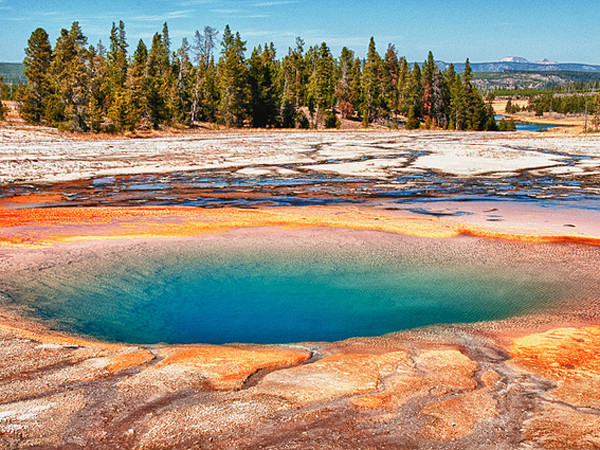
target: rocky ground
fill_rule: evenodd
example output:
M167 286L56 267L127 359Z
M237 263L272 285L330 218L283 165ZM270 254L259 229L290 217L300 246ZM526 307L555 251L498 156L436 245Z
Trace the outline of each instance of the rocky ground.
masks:
M433 133L365 132L356 131L342 132L236 132L184 134L174 137L138 139L86 140L70 138L51 129L33 130L29 127L7 127L0 128L0 183L46 183L123 174L163 173L198 170L211 171L225 170L229 175L241 178L250 176L296 178L312 174L391 179L407 172L413 174L442 173L461 177L488 176L504 177L529 171L534 175L599 175L600 138L587 136L541 138L534 133Z

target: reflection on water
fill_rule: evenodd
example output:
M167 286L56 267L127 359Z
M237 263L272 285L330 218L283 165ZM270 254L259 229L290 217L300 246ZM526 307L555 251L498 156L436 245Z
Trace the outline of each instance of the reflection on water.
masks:
M556 125L551 125L539 123L519 122L515 122L516 131L537 131L542 132L559 127ZM500 120L506 119L506 116L502 115L494 115L498 125Z
M403 202L414 200L497 200L578 202L580 207L600 208L600 192L597 177L584 172L580 175L530 174L522 173L501 177L459 177L431 171L399 175L389 179L366 179L317 174L309 174L295 178L276 177L256 178L234 176L228 172L206 170L161 174L123 175L42 186L28 185L15 185L4 188L0 193L0 199L32 193L58 193L62 195L64 206L104 206L175 205L205 207L237 206L241 207L322 205L340 203L365 203L370 201ZM564 165L568 167L585 160L586 156L564 158Z

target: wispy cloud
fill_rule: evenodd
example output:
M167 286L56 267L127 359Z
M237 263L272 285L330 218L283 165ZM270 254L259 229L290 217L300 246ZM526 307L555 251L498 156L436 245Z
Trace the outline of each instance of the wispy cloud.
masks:
M250 5L253 7L258 7L256 8L264 7L268 7L281 6L291 4L296 4L300 2L297 0L274 0L272 1L268 1L256 2Z
M225 16L234 16L237 18L253 19L262 18L266 18L270 16L264 14L254 14L250 13L246 10L240 9L214 9L210 12L217 14Z
M187 6L206 5L218 5L220 2L217 0L184 0L179 2L178 1L178 5L183 6Z
M245 12L244 10L240 9L212 9L211 12L218 14L241 14Z
M187 18L191 18L195 10L188 9L188 10L171 11L163 14L145 15L140 15L132 17L128 20L137 21L162 21L172 19Z

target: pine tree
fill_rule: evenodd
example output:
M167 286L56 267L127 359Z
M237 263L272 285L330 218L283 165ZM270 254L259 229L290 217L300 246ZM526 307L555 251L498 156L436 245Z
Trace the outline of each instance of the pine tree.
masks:
M330 51L326 43L322 43L320 46L311 48L307 55L307 65L311 68L308 83L308 102L311 115L316 112L316 122L319 123L324 116L326 111L334 106L334 101L335 85L334 76L335 64Z
M190 59L189 52L191 48L186 38L184 38L180 47L175 54L174 65L176 72L176 77L177 103L175 107L177 121L182 124L190 125L192 120L191 110L192 108L192 88L194 80L194 69Z
M469 58L467 58L465 63L465 67L463 75L463 82L465 86L467 86L471 87L472 85L472 67L471 69Z
M446 128L448 123L447 113L446 98L444 80L443 76L437 68L434 69L433 82L431 89L431 95L432 99L431 104L431 116L436 126Z
M108 112L108 116L116 131L126 130L133 131L136 127L138 121L133 97L131 91L127 89L119 89L113 95L113 100Z
M149 120L149 110L146 95L146 88L151 84L148 77L147 65L148 63L148 51L144 41L140 39L130 62L127 73L125 88L130 94L130 100L129 113L131 117L127 119L127 123L136 123L136 126L139 126L142 119Z
M62 29L54 50L54 58L49 70L51 76L52 90L45 113L47 122L72 131L84 131L88 130L87 111L90 98L88 64L89 55L86 47L87 39L83 34L78 22L73 22L70 30Z
M400 72L400 68L398 56L394 45L390 44L388 47L383 63L382 84L382 100L384 112L387 117L392 116L396 126L397 122L396 118L399 111L399 102L400 98L398 88L397 89Z
M399 101L399 112L404 115L408 115L410 104L410 85L411 71L409 66L405 57L401 57L399 60L399 72L397 85L397 89Z
M88 65L90 100L88 105L87 124L88 129L94 132L101 131L105 113L107 109L108 101L110 94L108 90L108 70L106 60L104 57L104 51L101 41L97 50L94 46L90 46L88 50Z
M153 128L158 129L161 125L169 122L171 115L168 109L167 92L164 85L167 80L168 64L168 59L165 61L165 50L163 38L158 32L154 34L151 48L148 54L146 68L146 75L144 78L144 94L146 102L146 109L147 119L149 123Z
M298 120L304 117L299 114L299 108L304 105L304 101L307 82L308 77L304 52L304 41L298 36L295 41L296 46L293 50L290 48L282 63L282 72L283 86L280 120L283 127L287 128L294 127L299 124Z
M434 76L437 69L435 65L433 54L429 51L427 60L424 63L422 67L422 81L423 89L422 112L422 116L426 118L431 118L434 116L433 105L435 101L433 97L433 88Z
M363 92L363 123L369 124L374 118L378 116L378 111L380 107L380 69L381 59L376 50L375 41L371 36L369 44L366 62L363 68L363 76L362 80Z
M472 82L472 71L468 57L465 64L465 70L463 76L463 92L466 111L466 130L484 130L489 124L489 112L483 100Z
M4 77L0 76L0 121L4 120L6 116L7 110L4 104L3 103L3 97L2 93L4 92L4 85L3 78Z
M218 90L216 84L217 75L213 57L213 52L216 45L216 38L218 31L209 26L205 26L202 34L196 29L192 50L196 64L192 89L192 95L191 114L190 118L192 123L198 120L211 121L215 121L218 107Z
M335 95L338 100L338 105L342 118L346 118L354 114L354 107L351 101L351 93L350 82L352 74L352 68L354 61L354 52L343 46L339 60L339 75L336 87Z
M411 107L415 120L420 121L423 116L423 103L424 91L422 83L422 73L419 64L415 63L410 76L407 95L408 96L409 112Z
M407 130L411 130L418 129L420 126L420 122L415 113L415 107L410 105L409 110L407 115L406 128Z
M129 130L137 125L133 117L135 107L131 104L132 100L132 93L126 90L125 86L128 68L127 49L128 45L126 41L125 24L120 20L118 27L113 21L110 36L110 44L106 59L107 65L107 78L106 82L107 102L107 114L111 122L112 129L116 131Z
M113 21L110 36L110 47L107 55L110 85L111 91L120 90L124 85L126 77L128 64L127 57L127 49L128 45L126 41L125 30L125 24L120 20L118 28Z
M275 61L275 49L273 43L269 45L265 44L264 51L261 47L255 48L249 61L249 67L248 72L251 96L249 110L250 120L253 127L272 127L277 125L277 118L279 110L279 102L276 82L277 74L277 69Z
M350 101L355 111L360 111L362 103L362 63L360 58L355 58L350 74L349 81L349 90L350 88L349 97Z
M244 56L246 42L241 40L239 33L233 34L227 24L223 34L221 57L217 67L219 75L220 87L220 113L221 117L227 126L233 126L242 127L246 118L250 94L248 83L247 65Z
M24 73L27 79L27 84L20 99L21 105L21 116L27 121L33 123L41 123L44 118L47 103L50 90L50 82L49 71L53 58L53 52L46 31L41 28L37 28L32 34L28 41L28 45L25 50L26 56L23 62L25 67Z

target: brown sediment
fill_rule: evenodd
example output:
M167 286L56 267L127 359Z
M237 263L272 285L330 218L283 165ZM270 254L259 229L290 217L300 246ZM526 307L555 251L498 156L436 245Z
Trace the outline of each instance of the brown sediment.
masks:
M382 231L429 238L445 238L463 235L527 242L564 242L594 245L600 245L600 235L583 235L575 230L561 233L527 232L510 232L476 224L449 220L394 213L366 207L305 206L256 209L224 208L216 209L201 209L186 207L92 208L41 208L19 209L0 208L0 245L32 247L83 240L127 238L176 237L225 232L238 228L259 227L308 228L324 227Z
M172 368L187 370L201 374L212 389L221 390L229 390L241 388L244 382L250 376L260 370L295 366L309 359L311 355L307 350L278 348L273 346L247 346L247 348L236 348L225 346L197 345L199 346L173 346L164 352L164 358L149 370L156 371L167 371Z

